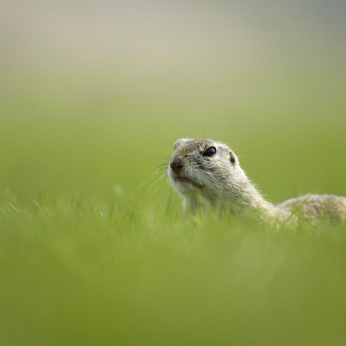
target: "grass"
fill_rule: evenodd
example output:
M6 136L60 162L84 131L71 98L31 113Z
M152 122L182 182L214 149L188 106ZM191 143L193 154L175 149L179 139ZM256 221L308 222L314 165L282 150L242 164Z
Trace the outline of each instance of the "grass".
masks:
M7 196L0 210L1 276L1 338L4 345L118 344L159 345L196 344L201 345L247 344L268 345L341 345L346 335L344 327L346 320L346 228L331 228L326 222L312 230L303 229L275 231L227 217L221 218L203 215L185 219L180 216L178 199L174 196L163 205L152 208L125 197L118 188L112 204L72 197L49 200L49 192L44 191L27 209L15 204L13 196Z

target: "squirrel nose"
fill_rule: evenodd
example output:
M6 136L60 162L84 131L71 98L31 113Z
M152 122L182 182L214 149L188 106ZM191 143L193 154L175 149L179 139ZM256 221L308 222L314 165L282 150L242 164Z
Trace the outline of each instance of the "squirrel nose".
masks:
M182 160L179 158L173 158L170 163L170 166L172 170L176 173L180 171L180 170L183 166Z

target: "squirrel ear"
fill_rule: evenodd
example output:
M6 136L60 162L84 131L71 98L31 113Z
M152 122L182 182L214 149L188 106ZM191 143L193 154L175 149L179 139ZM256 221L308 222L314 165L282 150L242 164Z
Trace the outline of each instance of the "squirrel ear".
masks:
M238 159L237 157L232 150L229 150L229 152L230 158L229 158L231 163L233 164L237 164L238 163Z

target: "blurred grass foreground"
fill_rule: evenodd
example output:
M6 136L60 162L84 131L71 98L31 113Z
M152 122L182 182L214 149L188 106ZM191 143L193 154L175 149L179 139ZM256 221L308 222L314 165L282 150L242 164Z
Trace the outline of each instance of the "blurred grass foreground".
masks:
M167 162L176 139L183 137L206 137L226 142L234 149L249 176L274 203L305 193L328 193L346 196L346 98L346 43L345 3L337 1L223 2L160 2L118 1L28 2L20 1L3 1L0 16L0 90L0 278L0 345L345 345L346 336L346 228L332 228L326 222L310 230L301 229L278 232L232 219L203 216L185 219L180 215L181 201L166 182L164 171L147 178L159 164Z

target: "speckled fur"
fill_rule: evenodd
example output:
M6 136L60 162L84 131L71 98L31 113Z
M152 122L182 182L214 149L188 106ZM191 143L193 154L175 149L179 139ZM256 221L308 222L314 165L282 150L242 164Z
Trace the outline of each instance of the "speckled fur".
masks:
M332 224L344 224L346 219L346 198L340 196L330 195L305 195L305 196L290 199L278 205L277 208L278 208L290 211L298 211L298 213L302 218L307 220L313 223L317 223L324 218L327 217Z
M174 151L171 157L170 164L175 160L181 160L181 165L179 173L173 171L169 165L168 174L171 184L184 198L183 210L195 209L203 205L203 201L208 201L208 204L215 205L220 204L222 208L227 208L231 212L238 215L245 215L249 212L257 212L261 220L265 222L295 220L291 212L298 209L303 218L315 223L322 219L326 214L333 223L344 223L346 219L346 198L328 195L312 195L288 200L276 206L272 204L263 197L248 178L240 166L238 159L231 149L225 144L208 139L179 139L174 146ZM204 151L211 147L216 147L216 154L210 157L203 156ZM187 184L179 183L177 176L189 179L191 183Z

